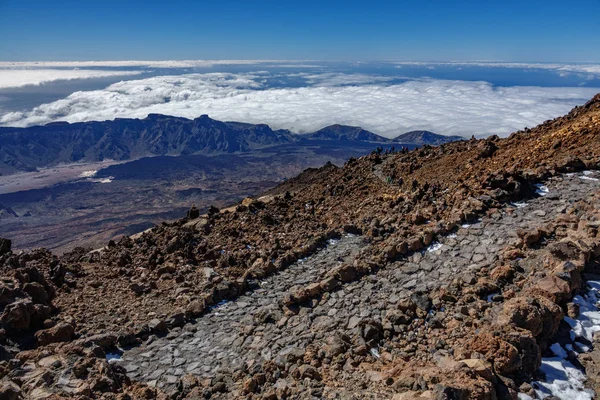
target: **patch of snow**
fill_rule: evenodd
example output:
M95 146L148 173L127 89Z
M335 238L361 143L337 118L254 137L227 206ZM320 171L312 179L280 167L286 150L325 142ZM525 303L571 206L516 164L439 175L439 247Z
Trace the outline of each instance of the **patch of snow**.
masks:
M597 178L592 178L594 177L583 175L585 176L579 176L580 178L584 180L595 181L599 181L599 179Z
M340 240L338 239L330 239L327 241L328 245L334 245L338 244Z
M85 178L90 178L94 176L95 176L98 171L96 170L92 170L88 171L85 171L80 174L80 177Z
M587 281L590 289L585 298L578 294L572 301L580 306L580 314L577 319L567 317L563 318L572 328L570 336L574 344L567 344L563 347L558 343L553 344L550 349L557 357L543 358L541 369L546 374L546 381L537 381L531 383L536 392L537 397L543 399L550 396L554 396L561 399L576 400L592 400L595 396L593 391L585 388L584 383L587 379L584 373L567 360L567 351L588 352L592 348L575 339L581 338L592 343L594 333L600 331L600 310L597 305L600 298L600 281ZM527 398L520 395L519 398L523 400Z
M377 349L376 348L372 348L371 347L370 352L375 358L379 359L380 357L380 355Z
M594 171L588 170L584 170L586 171L582 171L583 175L590 176L588 175L593 175L594 173Z
M426 251L429 252L433 252L439 250L443 247L443 244L442 244L438 242L433 242L427 249Z
M462 223L461 228L467 229L471 227L473 225L471 224L465 223L467 224L463 224Z
M518 393L518 399L521 400L532 400L534 399L530 396L524 393Z
M568 361L558 357L552 357L543 359L541 369L545 373L547 382L536 381L532 385L536 391L537 397L543 399L547 397L552 396L567 400L590 400L594 398L594 392L589 389L585 389L584 384L586 377L583 372L576 368Z
M228 300L225 299L218 302L218 303L214 305L209 307L209 310L213 311L214 310L224 310L227 306ZM220 313L219 312L215 312L214 315L220 315Z
M510 204L513 206L519 208L523 208L527 206L528 204L525 202L515 202Z
M451 233L453 234L450 234L446 237L452 239L457 237L457 234L455 233Z
M106 358L109 363L119 362L122 361L122 356L123 352L121 349L117 348L117 350L112 352L107 352L106 354Z
M106 178L102 178L96 179L88 178L89 181L95 183L100 183L104 184L105 183L109 183L113 181L115 177L111 176Z
M540 195L541 196L546 196L549 192L549 191L548 187L542 184L537 184L535 185L536 189L536 194Z
M550 346L550 350L558 357L564 359L566 359L568 354L567 353L560 344L561 343L554 343L554 344Z

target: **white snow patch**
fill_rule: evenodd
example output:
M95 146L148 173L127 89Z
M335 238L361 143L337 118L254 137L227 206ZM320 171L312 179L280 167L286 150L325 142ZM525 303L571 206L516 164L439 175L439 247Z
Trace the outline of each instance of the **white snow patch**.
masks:
M515 202L510 204L513 206L519 208L523 208L527 206L528 204L525 202Z
M561 399L576 400L592 400L595 395L593 391L585 388L584 384L587 378L583 372L576 368L573 364L566 360L568 352L558 343L554 343L550 348L557 357L543 358L541 369L546 374L546 382L539 381L531 382L536 392L537 397L543 399L550 396L555 396ZM597 305L600 297L600 281L587 281L591 289L585 297L578 295L572 301L580 306L580 316L576 319L567 317L563 318L572 328L570 335L576 346L566 343L565 348L569 351L585 352L590 351L590 347L575 339L582 338L589 342L593 340L594 333L600 331L600 310ZM519 399L527 399L520 394Z
M106 353L106 358L109 363L119 362L123 360L122 359L123 350L119 348L115 351Z
M558 357L543 359L541 369L546 375L547 382L536 381L533 385L539 398L543 399L552 395L564 400L590 400L594 398L594 392L589 389L585 389L584 384L586 376L569 362Z
M452 239L453 239L457 237L457 234L455 233L451 233L453 234L450 234L446 237Z
M443 247L443 244L438 242L434 242L428 247L427 252L433 252L439 250Z
M581 172L584 174L582 175L590 176L588 175L593 175L594 173L594 171L586 170Z
M599 181L599 179L598 178L594 178L590 176L582 175L584 176L580 176L581 179L586 180L595 181Z
M80 177L85 178L90 178L94 176L99 171L95 170L90 170L92 171L85 171L80 174Z
M541 196L546 196L549 192L549 191L548 187L542 184L536 184L536 194L540 195Z
M327 245L334 245L338 244L340 240L338 239L329 239L327 243L329 244Z
M91 182L104 184L107 183L111 183L114 179L113 175L109 177L105 178L94 179L90 178L87 179Z
M379 351L375 348L372 348L371 347L370 352L375 358L379 359L380 357Z
M566 359L568 354L567 353L559 343L554 343L554 344L550 346L550 350L558 357L564 359Z

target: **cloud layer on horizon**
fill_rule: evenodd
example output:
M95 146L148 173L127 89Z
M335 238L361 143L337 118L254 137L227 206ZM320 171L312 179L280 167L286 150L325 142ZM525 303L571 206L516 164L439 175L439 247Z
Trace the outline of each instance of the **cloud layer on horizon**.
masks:
M358 125L381 135L391 137L410 130L424 129L447 135L454 134L466 136L496 134L505 136L526 126L532 127L546 120L566 113L574 106L585 102L595 94L598 89L588 88L521 87L494 87L491 83L428 79L410 79L405 82L390 84L385 77L361 74L289 74L305 80L309 86L294 88L269 88L267 81L270 76L266 73L210 73L162 76L116 83L102 90L76 92L63 99L42 105L25 112L12 112L0 116L0 124L7 126L27 126L61 120L72 122L113 119L117 117L143 118L151 112L193 118L205 113L214 119L255 123L265 123L274 128L283 128L302 133L313 131L331 124Z
M140 75L141 71L109 71L105 70L51 69L0 69L0 89L15 88L32 85L38 86L44 84L56 81L111 77Z

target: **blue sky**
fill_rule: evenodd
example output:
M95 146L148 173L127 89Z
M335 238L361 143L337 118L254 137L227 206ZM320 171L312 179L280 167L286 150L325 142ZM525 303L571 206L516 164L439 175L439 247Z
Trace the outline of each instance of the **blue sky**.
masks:
M85 1L0 0L0 61L67 60L196 59L309 59L332 60L487 60L559 62L600 62L600 0L495 1L343 1L325 0L285 1L257 0L183 1L121 0Z

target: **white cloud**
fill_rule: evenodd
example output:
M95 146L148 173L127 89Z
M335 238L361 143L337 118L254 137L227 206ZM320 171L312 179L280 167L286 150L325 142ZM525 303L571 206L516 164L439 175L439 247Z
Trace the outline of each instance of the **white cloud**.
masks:
M138 71L117 71L95 70L78 70L56 69L0 69L0 89L20 87L31 85L39 85L55 81L64 80L73 80L95 78L121 76L130 76L142 73Z
M438 65L449 66L454 66L458 67L463 66L491 67L496 68L510 68L533 69L543 69L557 71L562 76L568 76L568 73L576 73L600 75L600 64L563 64L541 63L522 63L500 62L489 62L485 61L479 62L457 62L398 62L394 63L399 67L406 65L415 66L422 66L428 68Z
M415 79L399 84L382 83L376 76L368 78L359 74L326 74L321 76L303 75L316 86L293 88L268 88L264 82L268 73L238 74L213 73L162 76L116 83L102 90L77 92L61 100L41 105L25 112L13 112L0 116L0 124L8 126L26 126L60 120L72 122L113 119L117 117L143 118L151 112L193 118L205 113L214 119L268 124L274 128L285 128L297 132L309 132L334 123L356 125L389 137L414 129L425 129L444 134L474 135L491 134L506 135L525 126L532 127L546 120L566 113L574 106L583 103L593 96L597 88L496 87L486 82Z
M160 68L184 68L207 67L226 65L244 65L267 64L272 64L283 67L319 67L318 65L308 64L311 60L300 61L280 60L174 60L154 61L132 60L123 60L121 61L37 61L15 62L0 62L0 68L60 68L64 67L77 68L104 67L137 67Z

